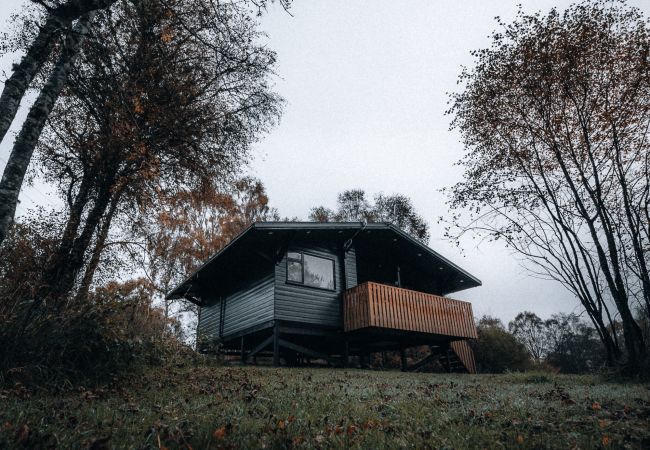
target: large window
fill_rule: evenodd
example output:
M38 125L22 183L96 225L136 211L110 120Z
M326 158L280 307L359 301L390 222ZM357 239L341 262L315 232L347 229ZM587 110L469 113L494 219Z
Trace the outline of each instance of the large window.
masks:
M312 287L333 290L335 289L334 278L334 260L315 256L310 254L294 252L288 252L287 259L287 281L302 284Z

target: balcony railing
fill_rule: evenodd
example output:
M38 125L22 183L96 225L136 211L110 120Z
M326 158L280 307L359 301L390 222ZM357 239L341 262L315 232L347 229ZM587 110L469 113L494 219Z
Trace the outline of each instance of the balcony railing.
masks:
M344 294L344 331L352 331L370 327L383 328L447 336L459 339L477 338L477 334L470 303L425 293L372 282L367 282L347 290Z

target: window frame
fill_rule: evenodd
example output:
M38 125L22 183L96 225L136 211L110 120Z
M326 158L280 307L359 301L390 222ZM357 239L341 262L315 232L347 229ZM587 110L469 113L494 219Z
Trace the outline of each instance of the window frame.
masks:
M326 291L332 292L336 291L336 260L334 257L324 256L307 251L288 250L286 260L286 283L288 284ZM305 269L304 258L305 254L312 257L331 261L332 265L332 276L333 286L332 288L316 286L305 284ZM290 262L297 262L298 260L294 258L290 259L289 254L292 253L296 253L300 254L301 274L302 281L289 280L289 266Z

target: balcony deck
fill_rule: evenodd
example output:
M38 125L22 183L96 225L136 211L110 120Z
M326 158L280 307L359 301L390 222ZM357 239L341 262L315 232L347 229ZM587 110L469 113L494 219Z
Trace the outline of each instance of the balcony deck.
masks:
M469 373L476 373L476 366L472 350L466 339L477 339L477 333L470 303L425 293L372 282L366 282L345 291L343 298L344 331L354 334L359 333L370 333L369 336L377 336L377 332L391 332L404 342L436 343L438 349L447 347ZM450 356L448 352L446 363L450 364ZM418 339L410 340L415 335Z
M379 328L415 332L448 337L452 340L477 338L477 334L470 303L425 293L372 282L367 282L347 290L344 294L344 331L349 332L366 328Z

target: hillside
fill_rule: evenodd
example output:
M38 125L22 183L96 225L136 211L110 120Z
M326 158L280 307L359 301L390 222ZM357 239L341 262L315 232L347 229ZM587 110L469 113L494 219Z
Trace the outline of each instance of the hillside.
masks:
M400 448L551 448L650 448L650 385L610 383L589 376L557 376L541 374L475 375L420 374L336 369L286 369L247 367L184 367L171 369L158 369L116 380L100 388L68 390L58 394L30 392L20 385L0 392L0 447L61 448L316 448Z

